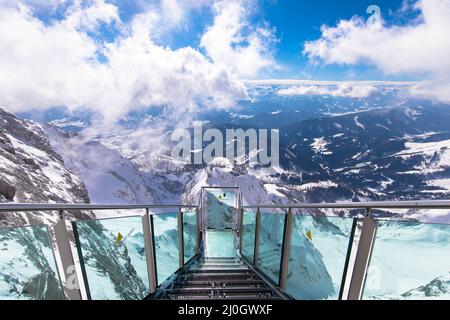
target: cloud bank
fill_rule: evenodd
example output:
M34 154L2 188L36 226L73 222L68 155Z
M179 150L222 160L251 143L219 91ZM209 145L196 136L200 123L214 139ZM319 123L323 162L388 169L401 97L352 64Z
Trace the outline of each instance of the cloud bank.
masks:
M247 6L252 5L252 1L221 0L216 2L213 6L215 15L213 25L208 28L202 37L200 45L212 59L216 64L228 66L242 77L253 78L257 76L260 70L269 67L277 67L271 51L271 47L276 41L273 31L266 26L258 27L253 27L248 23L249 13L252 9Z
M191 46L173 49L154 40L165 20L164 10L175 12L172 23L181 23L185 15L184 10L195 7L182 0L163 0L158 7L150 6L147 10L135 15L127 24L120 19L117 5L103 0L67 1L52 1L48 10L62 11L63 18L44 21L38 18L34 13L46 3L36 0L23 2L7 0L0 2L0 104L14 112L65 106L72 110L85 109L96 111L103 115L105 121L113 121L135 109L165 105L171 107L174 112L179 113L207 108L230 108L239 100L247 97L246 89L240 77L244 75L257 75L259 71L272 63L270 52L264 45L262 39L270 35L269 29L249 29L247 20L251 12L244 1L216 1L213 5L213 22L201 39L206 54ZM231 62L240 54L247 61L254 61L252 65L242 65ZM219 40L224 55L214 49L216 36ZM104 30L118 34L111 39L102 36ZM202 1L196 5L206 5L209 1ZM231 23L224 22L229 14Z
M291 96L314 95L327 95L335 97L363 98L371 95L378 91L376 87L372 85L356 84L342 83L335 85L331 86L327 85L315 85L295 86L288 88L278 90L276 94L283 96Z
M400 75L415 76L428 79L419 83L413 87L411 93L440 100L450 103L450 49L450 38L447 33L450 28L450 0L417 0L410 6L405 6L403 14L408 13L419 12L419 19L407 25L387 25L384 21L367 22L359 17L341 21L335 27L323 26L321 38L315 41L305 43L304 52L313 62L321 61L327 64L353 65L366 63L376 66L387 75Z

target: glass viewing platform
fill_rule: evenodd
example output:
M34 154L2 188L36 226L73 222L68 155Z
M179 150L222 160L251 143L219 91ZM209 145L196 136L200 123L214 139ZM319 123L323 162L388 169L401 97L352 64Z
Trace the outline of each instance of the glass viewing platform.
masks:
M25 217L31 212L51 212L55 219L47 224L0 226L0 299L138 300L143 299L269 299L329 300L388 299L450 299L450 225L425 223L405 218L408 211L414 211L416 217L421 210L450 210L450 201L378 202L357 203L265 205L243 205L239 187L204 187L201 191L198 205L130 205L38 204L0 204L0 215L19 214ZM96 218L76 219L77 216Z

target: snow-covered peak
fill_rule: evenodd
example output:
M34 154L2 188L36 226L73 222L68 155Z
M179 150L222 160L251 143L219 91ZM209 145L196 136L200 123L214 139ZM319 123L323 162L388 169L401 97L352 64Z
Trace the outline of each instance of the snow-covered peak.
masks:
M186 186L186 192L182 198L189 203L198 203L201 189L203 187L239 187L242 197L242 203L246 205L276 203L283 203L289 200L285 193L275 192L276 188L283 189L270 182L265 182L263 177L247 171L238 166L233 166L229 161L226 167L208 165L210 166L197 171L193 176L192 179ZM221 163L222 158L217 161Z
M72 172L67 169L62 159L51 146L41 126L33 122L21 120L6 110L0 108L0 202L39 203L88 203L89 199L84 183ZM48 213L32 213L25 215L9 215L0 218L3 224L16 223L15 224L36 222L41 224L46 221L51 222L56 220L56 215Z
M217 167L217 168L221 168L229 170L233 170L233 164L229 159L222 157L218 157L212 160L208 165L208 167L212 168Z

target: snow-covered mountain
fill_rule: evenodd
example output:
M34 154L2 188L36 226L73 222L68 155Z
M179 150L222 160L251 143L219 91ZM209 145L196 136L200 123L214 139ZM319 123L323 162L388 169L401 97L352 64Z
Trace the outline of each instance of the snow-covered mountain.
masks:
M45 226L38 226L14 228L6 228L2 226L0 229L0 300L7 299L64 299L62 288L59 281L58 273L53 255L52 246Z
M400 107L362 112L341 116L307 120L299 123L286 130L285 138L289 143L290 150L288 160L291 165L303 171L303 181L332 180L350 184L353 190L359 189L370 199L435 198L449 196L445 180L449 175L450 164L447 153L449 132L447 124L450 118L450 108L439 106L420 107Z
M252 99L243 102L233 111L211 111L197 115L199 120L204 120L208 127L224 130L228 128L279 128L281 133L280 170L275 176L261 169L253 169L243 166L235 166L231 170L232 181L220 181L240 186L242 190L263 188L247 203L257 203L277 201L298 202L318 202L411 199L442 199L448 197L450 173L447 151L450 134L447 128L450 117L448 106L410 97L405 93L410 84L374 83L350 84L258 81L247 83ZM44 126L53 147L61 154L69 168L85 181L92 202L139 203L168 203L188 199L193 181L200 179L207 185L220 177L224 170L212 170L208 179L203 177L206 166L191 167L171 159L168 137L175 126L165 116L164 109L155 113L135 112L127 116L123 129L88 137L76 132L92 123L91 117L60 115L60 119L55 118L55 111L51 115L52 125ZM70 122L78 122L78 130L71 129Z
M0 202L39 203L89 203L88 192L83 181L66 167L60 155L52 148L42 127L35 122L25 121L18 118L4 109L0 108ZM50 241L48 230L45 225L51 226L59 219L57 212L35 212L19 213L7 212L0 215L0 298L31 299L63 299L63 293L59 280L56 264L53 255L55 244ZM67 214L69 218L73 216L88 218L94 215L90 212L78 212L72 211Z
M433 280L429 283L407 292L401 295L407 299L412 297L416 299L420 298L421 299L433 299L435 298L446 299L446 300L450 298L450 271L449 273L439 277Z
M52 146L62 157L67 168L78 175L84 182L88 191L91 203L106 204L134 204L138 203L153 204L170 204L179 203L186 184L190 178L190 172L171 172L167 170L162 171L160 167L154 167L154 170L147 171L140 167L136 157L127 158L114 149L97 140L85 140L81 134L70 134L52 125L46 125L44 128L49 137Z
M51 146L41 125L34 122L21 120L11 113L0 107L0 202L65 203L89 203L89 197L84 182L75 174L67 169L61 156ZM15 224L21 225L32 223L41 223L47 221L55 221L55 214L47 213L31 213L26 215L20 215L4 214L0 215L2 225Z

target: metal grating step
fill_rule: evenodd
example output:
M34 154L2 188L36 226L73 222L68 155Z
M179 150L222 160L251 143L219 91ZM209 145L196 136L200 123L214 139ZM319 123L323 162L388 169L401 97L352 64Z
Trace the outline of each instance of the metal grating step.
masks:
M235 281L253 281L260 280L258 276L254 274L248 273L205 273L201 274L196 274L182 275L179 277L180 281L184 281L188 280L193 281L197 280L214 282Z
M197 269L189 269L187 270L186 270L185 274L253 274L252 270L246 269Z
M212 257L202 256L204 257L200 257L199 260L214 260L212 259L217 260L240 260L240 258L238 257Z
M201 261L196 265L216 265L220 266L237 265L245 265L240 261Z
M267 288L266 284L261 280L231 280L227 279L226 281L207 281L189 280L176 282L173 287L174 289L185 288L238 288L242 287L253 288Z
M160 299L179 300L224 299L281 299L279 292L267 283L252 269L239 258L200 258L191 264L166 286L159 291L157 298Z
M198 298L205 299L270 299L277 298L273 291L269 289L264 289L240 288L238 289L223 289L219 290L195 289L176 289L166 290L163 298L175 300L184 299L194 299Z
M223 272L226 271L236 271L247 270L249 269L245 266L197 266L199 267L194 267L190 269L190 272L201 272L208 271L206 272L217 271Z

